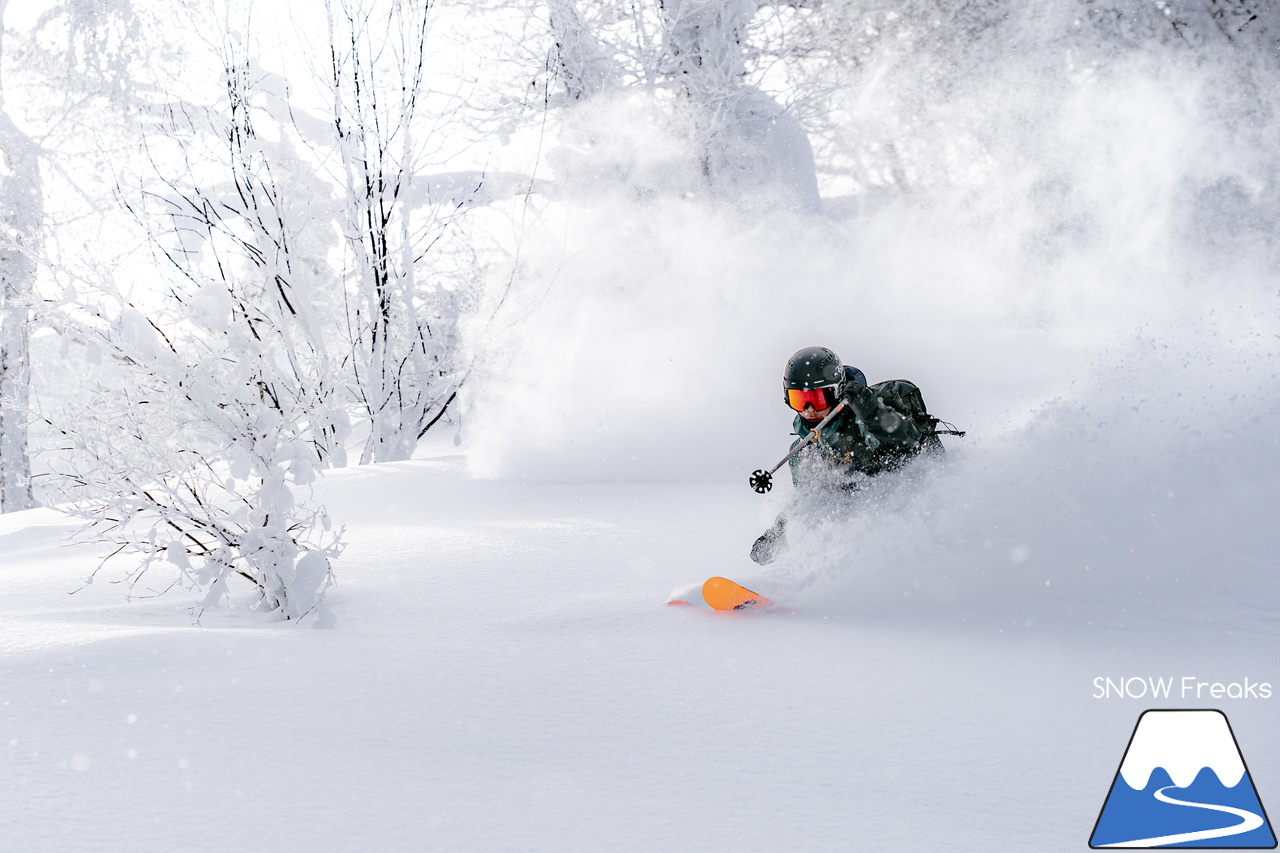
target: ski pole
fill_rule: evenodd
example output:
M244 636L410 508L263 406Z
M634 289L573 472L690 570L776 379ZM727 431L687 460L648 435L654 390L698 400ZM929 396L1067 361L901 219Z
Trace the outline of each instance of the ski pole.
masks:
M754 491L763 494L772 489L772 475L803 449L818 439L819 431L835 418L849 403L848 399L843 399L819 424L811 428L810 434L802 441L794 447L774 466L770 470L759 469L753 472L749 478L749 482Z

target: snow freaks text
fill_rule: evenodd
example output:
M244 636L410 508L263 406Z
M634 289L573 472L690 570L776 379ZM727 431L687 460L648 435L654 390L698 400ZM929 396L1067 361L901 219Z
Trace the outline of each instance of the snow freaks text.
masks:
M1272 686L1270 682L1259 682L1246 677L1239 681L1223 682L1202 680L1194 676L1170 677L1127 677L1113 678L1100 676L1094 679L1092 699L1167 699L1171 698L1192 699L1268 699L1272 697Z

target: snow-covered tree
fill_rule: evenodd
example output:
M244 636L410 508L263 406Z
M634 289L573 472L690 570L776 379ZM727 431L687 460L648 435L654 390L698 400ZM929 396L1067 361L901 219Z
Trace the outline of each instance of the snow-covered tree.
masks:
M169 582L199 588L207 607L233 594L236 579L250 581L256 606L296 619L316 611L331 580L331 565L342 549L326 515L307 495L319 467L339 461L347 431L344 389L328 353L329 328L315 309L335 280L325 267L326 188L297 157L286 134L270 124L273 91L258 91L263 79L235 31L228 27L215 45L220 99L201 108L197 92L155 101L140 113L147 118L144 147L151 174L119 188L120 200L153 250L153 269L136 263L131 273L149 278L147 286L127 290L110 280L96 281L95 298L78 300L91 314L78 331L94 353L106 353L106 377L92 391L92 404L56 423L69 454L51 463L76 511L90 521L88 533L141 557L123 569L132 588L153 590L157 560L170 568Z
M361 463L408 459L419 439L442 417L456 393L452 355L457 308L450 291L418 271L447 224L449 211L423 204L412 184L425 165L423 154L433 130L423 117L432 4L426 3L326 0L329 28L332 124L342 167L344 215L341 225L346 247L343 272L346 289L346 325L352 386L369 430Z
M213 51L221 95L206 106L208 76L165 86L139 107L143 130L141 167L120 168L119 198L152 251L153 267L133 262L128 271L145 282L124 288L109 274L75 302L87 318L74 330L104 377L92 388L93 406L54 421L66 456L51 463L75 509L91 521L89 533L143 558L122 565L133 590L148 591L176 583L202 590L206 606L233 594L237 579L250 581L258 605L296 619L319 607L341 544L324 511L306 496L318 468L344 464L352 410L370 427L361 462L407 458L419 438L443 417L457 390L451 363L457 309L452 290L422 268L452 218L458 179L436 180L421 175L437 116L423 114L430 6L395 2L374 6L353 1L330 4L325 86L333 112L296 105L294 83L262 67L252 51L258 19L235 3L202 14L195 28Z
M0 103L0 212L0 512L25 509L33 505L27 431L30 374L29 335L35 267L29 252L40 236L40 203L39 172L34 142L15 125Z
M316 166L298 154L286 128L270 127L271 114L264 104L280 97L277 91L259 91L259 82L275 82L274 76L261 71L233 37L225 39L218 57L224 79L222 102L210 110L187 104L166 106L167 117L148 134L147 149L155 177L141 185L135 195L122 188L122 201L150 237L160 266L178 277L167 293L207 326L227 336L230 348L275 349L270 359L274 372L264 404L279 410L292 409L305 415L307 439L318 465L345 464L344 442L350 433L343 384L329 351L335 319L324 315L335 308L335 280L325 258L334 232L325 214L331 207L331 190L316 174Z
M758 4L741 0L669 0L661 5L667 57L666 73L698 109L702 170L713 188L743 191L761 185L786 189L793 201L814 209L818 203L818 190L811 145L800 123L756 82L750 82L749 31L758 12Z
M821 0L668 0L646 3L546 0L533 5L547 25L540 41L526 28L507 53L523 64L525 109L572 107L605 95L630 92L662 97L673 111L682 112L706 190L738 196L765 184L812 209L820 191L859 194L878 189L906 192L918 181L947 180L951 161L966 169L965 154L938 152L937 125L946 122L951 95L968 83L981 90L983 75L1034 73L1027 64L1038 63L1045 74L1068 79L1137 50L1158 46L1194 62L1198 50L1224 45L1274 63L1280 38L1280 6L1261 0L1067 0L1033 7L1004 0ZM985 152L982 138L966 140L977 158Z
M29 335L36 269L32 254L41 239L42 217L42 194L37 144L17 125L7 110L5 99L5 78L0 70L0 513L24 509L33 505L27 430L30 374ZM0 62L6 38L3 23L8 0L0 0Z
M761 86L774 58L764 56L756 44L766 33L759 4L752 0L674 0L651 4L613 3L578 4L573 0L552 0L546 10L551 43L545 84L559 88L562 95L546 100L551 106L579 104L604 93L632 90L677 96L672 108L688 113L697 172L705 188L715 194L742 197L764 189L777 201L812 209L819 203L812 151L805 132L791 111Z
M969 0L957 4L934 0L824 0L820 3L763 4L750 50L757 66L770 68L766 88L780 94L809 134L823 193L908 192L922 184L967 180L993 155L990 135L996 127L979 113L1019 109L995 93L1008 80L1023 80L1027 92L1042 81L1068 87L1138 54L1150 57L1160 50L1168 62L1192 64L1216 54L1252 55L1261 61L1275 63L1280 32L1279 6L1258 0L1064 0L1032 6L1007 0Z
M3 160L10 165L0 168L5 226L0 243L6 282L0 297L6 369L0 404L4 450L0 463L0 480L23 493L22 503L30 500L28 472L26 422L39 426L41 402L31 389L37 384L68 385L51 364L33 363L29 342L37 330L75 331L62 311L49 307L75 301L75 281L109 266L120 252L120 232L111 222L121 218L112 193L114 171L137 139L139 67L158 78L164 76L172 50L157 35L156 17L131 0L61 0L43 5L32 25L4 30L0 95L22 93L3 102ZM31 11L12 4L0 4L11 13ZM31 440L39 441L38 427Z
M280 331L269 330L264 317L257 317L257 328L232 321L233 304L209 296L184 317L179 303L149 314L128 305L94 338L91 359L105 358L112 366L86 403L94 413L61 430L70 454L52 462L71 510L88 521L84 536L116 545L113 552L142 558L125 560L118 581L126 582L133 596L149 597L177 585L203 592L200 610L236 596L236 584L247 581L254 607L294 620L317 611L332 580L331 566L343 547L324 510L308 497L317 470L307 414L281 394Z

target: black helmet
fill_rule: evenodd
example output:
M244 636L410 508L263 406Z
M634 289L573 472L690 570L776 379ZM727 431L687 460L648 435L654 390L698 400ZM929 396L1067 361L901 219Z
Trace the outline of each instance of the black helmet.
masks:
M807 347L794 353L786 364L783 377L784 397L789 407L802 412L806 403L811 403L819 410L831 407L842 395L845 387L846 373L840 358L832 351L824 347ZM794 395L792 391L813 392L819 390L821 394L803 393Z

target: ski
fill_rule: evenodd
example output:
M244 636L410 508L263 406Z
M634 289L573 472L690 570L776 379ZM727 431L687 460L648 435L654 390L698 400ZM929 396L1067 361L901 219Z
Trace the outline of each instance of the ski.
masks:
M715 610L732 610L771 606L772 602L759 594L723 577L712 577L703 584L702 593L705 602Z

